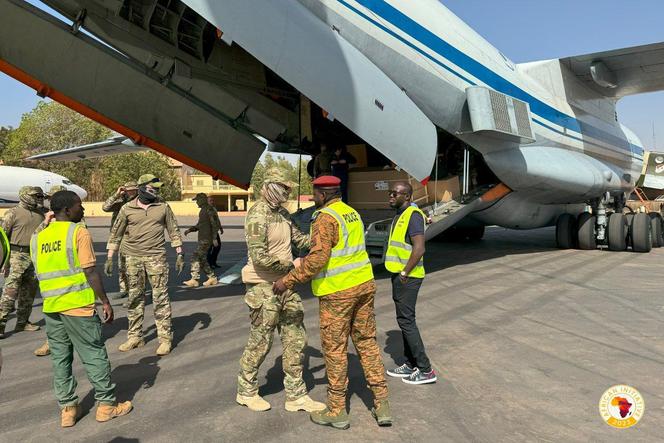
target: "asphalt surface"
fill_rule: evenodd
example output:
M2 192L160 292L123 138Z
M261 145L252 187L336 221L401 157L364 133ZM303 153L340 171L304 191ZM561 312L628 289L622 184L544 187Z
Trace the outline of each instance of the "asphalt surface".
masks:
M664 352L662 318L664 311L660 275L664 258L664 248L645 254L598 251L563 251L555 249L552 228L520 233L491 227L483 241L475 243L429 243L426 261L428 274L420 293L417 319L429 355L440 378L435 385L409 386L396 379L388 379L395 424L390 428L378 428L369 413L371 398L352 344L349 349L350 430L340 431L311 424L306 413L285 412L279 338L260 371L260 393L273 405L270 411L257 414L235 404L237 365L248 334L248 317L241 285L190 290L177 286L189 276L170 276L175 347L170 355L159 359L155 354L157 344L150 306L146 311L147 346L126 354L116 349L126 338L126 311L115 301L116 322L104 328L119 400L132 399L136 408L130 415L101 424L94 421L94 401L90 386L77 358L74 365L85 415L74 428L60 429L58 408L52 392L51 359L34 357L31 352L45 341L45 332L12 334L0 343L4 360L0 377L0 442L54 441L143 442L215 441L411 441L424 442L457 441L489 442L502 441L661 441L661 425L664 421ZM644 418L633 428L619 431L603 423L597 408L602 393L614 384L627 384L639 389L646 403ZM403 350L386 273L378 271L376 307L378 338L386 365L392 366ZM317 303L307 288L302 288L309 341L305 361L305 380L313 398L324 401L326 381L318 330ZM221 257L222 271L243 258L245 251L241 218L226 218ZM109 219L90 219L99 257L103 262ZM43 325L41 299L37 299L31 320ZM109 292L117 291L117 279L104 279ZM195 238L191 235L185 249L192 252ZM7 329L11 332L15 322L12 316ZM184 227L194 220L181 219Z

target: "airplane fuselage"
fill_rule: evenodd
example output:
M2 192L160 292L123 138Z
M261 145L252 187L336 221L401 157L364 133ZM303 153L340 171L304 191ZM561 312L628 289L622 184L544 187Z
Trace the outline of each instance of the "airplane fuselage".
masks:
M52 186L60 185L76 193L82 199L87 198L87 192L82 188L73 183L65 177L51 172L37 169L29 168L6 166L0 166L0 198L0 207L8 207L15 206L19 201L19 191L24 186L40 186L44 192L48 192Z

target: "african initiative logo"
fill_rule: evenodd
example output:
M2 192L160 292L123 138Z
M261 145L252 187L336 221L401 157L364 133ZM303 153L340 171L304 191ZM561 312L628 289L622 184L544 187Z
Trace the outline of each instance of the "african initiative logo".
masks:
M600 400L599 405L599 410L600 414L606 423L614 427L623 429L628 428L634 425L642 418L645 408L644 400L640 393L635 388L625 385L615 385L605 391Z

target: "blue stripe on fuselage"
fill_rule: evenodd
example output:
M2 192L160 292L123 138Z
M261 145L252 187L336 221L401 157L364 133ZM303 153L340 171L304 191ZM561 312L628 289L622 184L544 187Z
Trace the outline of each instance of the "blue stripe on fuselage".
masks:
M533 96L457 49L383 0L354 0L373 12L436 53L460 67L492 88L498 91L529 103L532 112L550 122L568 129L608 143L620 149L631 151L633 146L643 151L642 147L633 145L626 140L561 112ZM473 86L476 84L465 76L441 62L356 8L344 0L336 0L341 4L445 69ZM563 135L579 140L578 138L564 133Z

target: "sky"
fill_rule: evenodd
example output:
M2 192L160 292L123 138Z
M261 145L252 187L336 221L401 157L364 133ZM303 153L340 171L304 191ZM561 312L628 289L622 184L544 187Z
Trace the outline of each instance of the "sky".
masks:
M664 27L661 22L664 15L664 1L660 0L481 0L444 0L441 2L516 63L557 58L652 43L664 42ZM621 122L636 132L648 150L653 146L653 123L657 148L664 149L664 92L625 97L618 105L618 114ZM33 90L0 73L0 126L18 126L22 114L28 112L35 106L39 99ZM31 3L39 4L38 0L30 0Z

